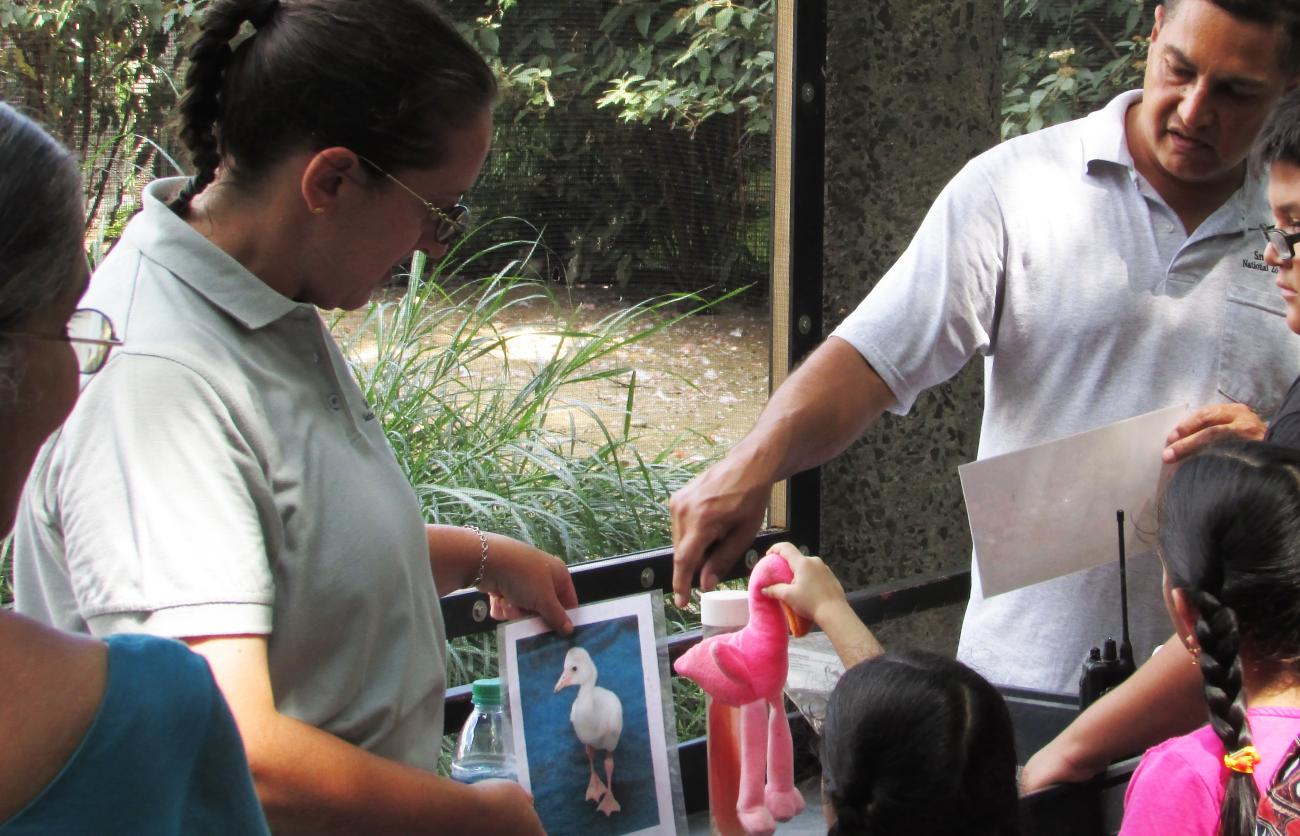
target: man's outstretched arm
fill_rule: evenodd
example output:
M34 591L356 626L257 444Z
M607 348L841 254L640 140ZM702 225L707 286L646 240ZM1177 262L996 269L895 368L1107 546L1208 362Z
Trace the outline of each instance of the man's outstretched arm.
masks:
M670 505L674 552L673 592L679 607L688 601L693 575L699 570L702 589L712 589L753 540L760 527L773 484L796 473L820 465L839 454L872 425L895 400L892 391L859 352L846 341L831 336L775 391L750 432L720 461L671 496Z

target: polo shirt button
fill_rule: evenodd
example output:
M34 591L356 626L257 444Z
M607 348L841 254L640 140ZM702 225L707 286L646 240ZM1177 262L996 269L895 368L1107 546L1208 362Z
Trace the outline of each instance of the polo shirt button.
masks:
M320 362L320 357L319 353L312 353L312 361L315 365Z
M331 394L328 398L328 403L331 409L336 410L341 409L341 400L337 394Z

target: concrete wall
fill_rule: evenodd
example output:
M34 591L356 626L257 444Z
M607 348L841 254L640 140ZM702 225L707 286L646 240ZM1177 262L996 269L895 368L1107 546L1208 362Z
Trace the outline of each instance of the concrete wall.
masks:
M933 198L965 161L997 141L1002 0L828 0L825 268L825 316L828 332L860 301L906 246ZM822 551L849 589L970 564L970 540L956 467L974 458L979 430L982 373L977 360L951 382L924 395L905 419L888 415L844 455L823 469ZM921 646L955 652L962 607L953 607L880 625L879 631L887 646Z

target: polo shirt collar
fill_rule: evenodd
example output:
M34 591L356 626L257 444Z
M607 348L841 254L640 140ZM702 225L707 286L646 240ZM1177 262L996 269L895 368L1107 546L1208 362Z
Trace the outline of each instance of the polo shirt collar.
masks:
M1093 174L1093 163L1107 163L1124 167L1135 180L1138 176L1127 142L1125 130L1125 116L1129 108L1142 99L1141 89L1122 92L1101 109L1084 118L1082 136L1082 152L1083 174ZM1259 217L1269 217L1265 175L1251 159L1247 164L1246 176L1242 184L1214 214L1218 216L1213 232L1235 232L1257 226Z
M169 209L164 202L186 183L186 178L178 177L154 181L144 190L142 214L147 223L129 224L121 240L159 264L216 307L251 330L259 329L300 308L312 306L296 302L278 293L252 274L235 259L215 245Z
M1142 99L1141 89L1123 92L1111 100L1105 107L1087 116L1082 123L1082 145L1084 174L1088 174L1094 162L1110 163L1133 169L1133 159L1129 151L1125 134L1125 116L1129 108Z

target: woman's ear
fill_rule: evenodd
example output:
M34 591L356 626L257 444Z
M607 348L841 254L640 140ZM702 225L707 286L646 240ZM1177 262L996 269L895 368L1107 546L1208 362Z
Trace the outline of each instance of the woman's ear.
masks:
M348 181L360 177L360 160L352 150L342 147L329 147L321 150L312 155L304 169L301 180L301 193L306 207L312 214L325 214L336 207L338 199Z
M1184 588L1172 588L1170 592L1171 612L1177 634L1184 645L1190 648L1197 645L1195 634L1195 626L1200 617L1199 611L1192 603Z

